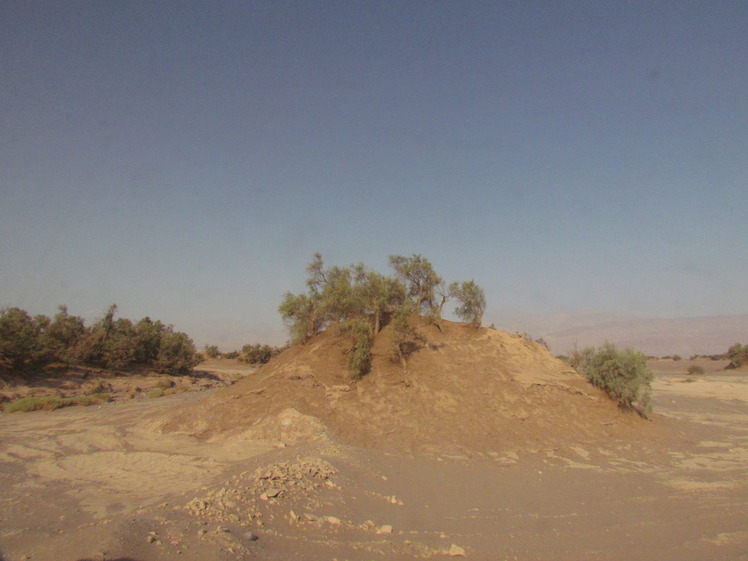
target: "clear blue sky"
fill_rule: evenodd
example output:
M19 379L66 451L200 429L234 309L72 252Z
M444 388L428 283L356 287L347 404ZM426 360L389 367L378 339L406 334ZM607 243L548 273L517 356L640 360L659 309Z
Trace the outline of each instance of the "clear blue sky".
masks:
M117 302L122 317L152 316L189 333L200 346L210 341L228 350L247 342L281 343L286 335L276 309L285 291L303 291L304 266L318 250L329 264L361 262L386 273L388 255L422 253L447 281L475 279L485 290L489 306L485 322L498 321L509 308L523 315L591 310L638 316L680 317L748 312L748 2L351 2L45 2L5 0L0 9L0 304L52 315L60 303L91 320Z

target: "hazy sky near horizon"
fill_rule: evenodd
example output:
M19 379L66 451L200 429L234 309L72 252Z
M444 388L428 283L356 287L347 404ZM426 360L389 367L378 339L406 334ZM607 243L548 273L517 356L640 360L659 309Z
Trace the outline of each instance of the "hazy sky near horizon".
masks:
M386 273L388 255L422 253L447 281L475 279L485 290L489 306L485 320L499 322L509 308L518 314L552 314L590 310L645 317L675 317L748 313L748 2L150 2L0 2L0 304L52 315L60 303L91 320L117 302L121 316L136 319L148 314L189 333L199 344L216 343L226 349L248 342L282 342L286 335L276 309L285 291L302 292L306 265L318 250L329 264L346 265L359 261Z

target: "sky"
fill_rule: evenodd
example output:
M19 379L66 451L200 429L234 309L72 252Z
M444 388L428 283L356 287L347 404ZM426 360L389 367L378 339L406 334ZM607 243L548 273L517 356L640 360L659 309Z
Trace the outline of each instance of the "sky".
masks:
M330 266L362 262L384 274L390 255L423 254L447 282L473 279L486 290L486 323L509 317L594 311L637 317L686 317L748 313L748 2L723 2L482 2L442 1L106 2L7 0L0 5L0 304L52 316L61 304L92 322L116 302L121 317L158 319L188 333L199 346L210 343L229 351L246 343L283 343L287 335L277 309L285 292L304 292L305 266L318 251Z

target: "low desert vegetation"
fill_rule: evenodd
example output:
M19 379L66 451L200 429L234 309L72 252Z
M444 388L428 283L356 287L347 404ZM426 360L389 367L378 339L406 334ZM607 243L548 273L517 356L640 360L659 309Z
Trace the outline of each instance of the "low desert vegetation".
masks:
M241 362L249 364L265 364L270 361L273 357L281 353L286 347L275 347L265 344L248 344L243 346L239 354L238 359Z
M202 353L203 356L211 359L223 358L228 359L235 359L243 363L259 365L267 363L272 358L283 351L286 347L276 347L265 344L248 344L243 346L240 351L221 352L217 345L206 345Z
M476 327L480 327L486 304L483 290L473 281L448 284L434 271L432 264L418 253L408 257L393 255L388 259L395 275L387 276L371 270L361 263L347 267L326 267L321 255L316 253L307 268L307 292L299 294L286 293L279 307L279 312L289 328L292 344L302 344L334 324L344 324L344 331L350 335L351 341L348 357L348 366L352 377L357 378L366 374L370 366L371 345L376 334L395 318L399 318L395 326L394 356L403 363L414 342L411 323L411 316L424 316L430 321L438 324L445 304L451 298L457 301L456 315Z
M735 343L734 345L730 346L727 353L727 358L731 361L727 368L739 368L748 364L748 345L743 345L739 343Z
M5 413L38 411L39 410L50 411L70 406L86 406L95 405L107 402L111 400L111 395L104 393L96 393L90 395L71 397L45 396L41 397L29 397L18 399L7 404L4 408Z
M83 319L69 314L66 306L60 306L56 315L52 318L42 315L31 317L25 310L18 308L7 308L0 311L0 374L22 376L52 363L68 365L79 364L115 369L135 365L147 366L160 373L171 374L187 374L200 362L193 341L184 333L175 331L173 327L146 317L135 323L127 319L115 317L118 306L112 305L103 317L90 326L86 326Z
M647 368L646 357L641 353L629 348L622 350L617 349L615 345L609 342L597 347L588 347L579 352L574 352L577 363L575 368L587 378L589 382L602 390L623 409L636 411L644 417L651 412L651 383L653 379L653 373Z
M712 354L708 355L702 354L697 354L690 356L689 360L705 359L715 361L728 360L728 353L722 353L720 354Z
M698 365L692 365L687 369L687 373L690 375L702 375L706 372L705 371L703 367Z

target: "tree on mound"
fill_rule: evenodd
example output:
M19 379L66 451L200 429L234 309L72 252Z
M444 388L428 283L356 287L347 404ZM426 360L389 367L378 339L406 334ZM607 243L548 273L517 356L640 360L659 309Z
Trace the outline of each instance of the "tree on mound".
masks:
M379 331L396 317L402 337L396 338L397 356L403 362L407 345L408 319L409 315L427 315L433 322L440 320L444 305L453 294L461 304L455 312L479 328L485 305L484 291L472 281L452 284L448 288L427 259L418 254L408 257L393 255L388 259L395 272L395 276L386 276L369 269L362 263L345 267L326 267L320 254L316 253L307 268L306 294L285 293L278 311L289 328L293 344L301 344L333 325L342 323L346 332L351 336L351 347L348 355L350 373L357 378L368 372L372 342Z
M483 289L472 280L461 284L456 283L452 283L449 288L449 294L453 296L461 303L455 310L455 314L459 317L469 322L476 327L480 327L482 322L482 318L486 305L485 297Z
M437 304L437 288L443 285L443 280L435 272L431 263L420 255L416 254L410 257L393 255L389 257L389 261L395 272L397 277L405 287L408 296L418 312L429 315L438 310L440 315L443 304ZM446 301L446 294L444 300Z

